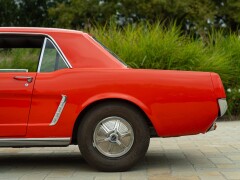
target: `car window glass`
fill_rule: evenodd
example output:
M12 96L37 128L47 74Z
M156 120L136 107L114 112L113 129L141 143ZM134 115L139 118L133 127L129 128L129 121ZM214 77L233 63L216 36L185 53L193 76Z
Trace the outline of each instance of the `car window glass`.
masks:
M42 59L42 63L41 65L40 72L50 72L55 71L61 69L68 68L68 67L64 61L62 57L57 50L51 41L47 39Z
M36 72L43 42L44 41L44 37L39 36L17 35L0 35L0 73L5 72Z

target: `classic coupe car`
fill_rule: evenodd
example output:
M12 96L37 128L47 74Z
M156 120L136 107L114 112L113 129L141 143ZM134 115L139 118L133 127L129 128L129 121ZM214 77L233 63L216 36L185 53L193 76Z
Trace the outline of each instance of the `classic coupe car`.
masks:
M215 120L226 112L227 106L225 92L219 75L215 73L160 70L132 69L123 63L104 46L88 34L83 32L70 30L43 28L0 28L0 147L68 146L73 145L78 145L82 155L89 164L103 171L123 171L129 169L143 157L148 149L150 137L168 137L199 134L208 132L216 128Z

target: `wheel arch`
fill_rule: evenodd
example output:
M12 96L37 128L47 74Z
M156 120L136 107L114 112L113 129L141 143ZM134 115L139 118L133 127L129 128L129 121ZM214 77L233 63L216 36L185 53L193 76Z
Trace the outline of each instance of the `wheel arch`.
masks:
M158 136L152 123L150 119L144 110L138 105L136 103L129 100L124 99L120 98L103 98L105 99L100 99L87 104L79 114L74 124L73 130L72 133L72 140L71 144L77 144L77 136L78 128L80 124L82 119L86 113L94 107L100 105L100 104L109 103L125 103L132 106L142 114L146 120L146 121L148 125L151 137L156 137Z

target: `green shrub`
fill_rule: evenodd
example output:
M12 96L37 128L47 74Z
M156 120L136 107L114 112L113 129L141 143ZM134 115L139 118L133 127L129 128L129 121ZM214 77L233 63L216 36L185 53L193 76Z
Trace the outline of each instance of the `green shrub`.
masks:
M228 112L231 118L234 117L238 116L240 113L240 89L234 88L236 89L228 89L227 92L228 105L228 110L229 110Z
M220 75L226 90L229 88L235 92L235 89L239 89L240 85L240 39L237 35L232 34L225 36L223 32L212 31L207 38L208 42L204 42L200 39L194 39L184 35L174 23L167 28L160 23L152 25L147 24L131 25L128 26L123 29L119 29L114 23L109 23L111 24L103 27L99 26L90 30L90 33L93 35L114 52L130 66L136 68L167 69L200 71L215 72ZM239 99L237 93L233 93L231 94L227 93L229 97L228 99L229 107L228 114L236 115L240 115Z

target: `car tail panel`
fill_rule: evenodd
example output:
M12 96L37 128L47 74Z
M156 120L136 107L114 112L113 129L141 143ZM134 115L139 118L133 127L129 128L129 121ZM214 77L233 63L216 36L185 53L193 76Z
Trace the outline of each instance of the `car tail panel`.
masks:
M214 92L216 96L217 99L224 98L226 98L226 96L223 84L222 83L220 76L216 73L211 73L212 82L213 84Z

